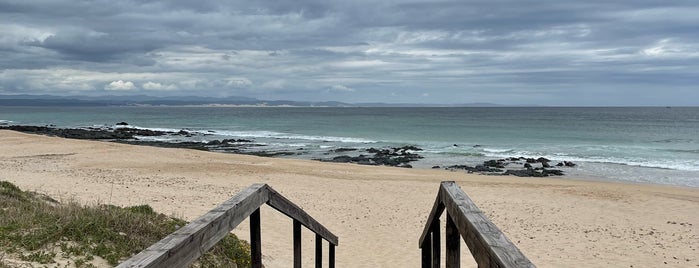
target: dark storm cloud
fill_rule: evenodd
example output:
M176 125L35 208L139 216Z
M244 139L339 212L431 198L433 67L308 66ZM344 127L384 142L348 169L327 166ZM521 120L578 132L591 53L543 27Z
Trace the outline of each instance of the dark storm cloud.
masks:
M699 21L699 3L695 1L318 1L87 1L0 1L0 93L103 94L138 94L167 95L196 94L217 96L240 95L277 99L338 100L352 102L495 102L509 104L592 105L698 105L699 93L694 77L699 77L699 41L695 31Z

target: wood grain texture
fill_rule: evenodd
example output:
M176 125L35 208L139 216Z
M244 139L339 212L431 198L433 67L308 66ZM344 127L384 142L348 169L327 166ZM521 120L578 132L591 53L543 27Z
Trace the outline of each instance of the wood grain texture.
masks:
M331 243L329 243L329 264L329 268L335 268L335 248L336 246Z
M338 238L299 207L282 196L266 184L254 184L197 219L152 245L138 254L122 263L117 267L187 267L224 237L245 219L251 216L251 241L253 260L253 266L261 267L261 261L254 256L261 256L259 225L259 207L266 203L277 210L294 219L294 237L298 233L299 250L298 254L300 264L300 226L302 225L314 232L319 240L325 239L334 246L338 245Z
M424 241L422 246L421 247L421 267L424 268L431 268L432 256L432 250L431 246L432 244L431 237L431 233L427 233L427 240Z
M444 210L444 206L441 200L441 185L439 191L438 189L438 193L432 209L427 219L427 222L420 237L418 244L421 248L423 246L426 238L431 231L434 220L440 217Z
M440 223L439 218L435 218L432 225L432 233L431 231L432 237L432 268L439 268L440 266L441 239L440 230Z
M323 241L322 237L318 234L316 234L315 253L315 267L318 268L322 268L322 247Z
M301 224L298 220L293 220L293 236L294 264L294 268L301 268L302 266L302 241Z
M184 267L189 265L212 247L264 203L268 201L268 187L263 184L254 184L212 210L166 237L133 257L122 263L117 267Z
M269 192L269 199L267 204L291 218L300 222L304 226L315 233L318 234L326 240L335 245L339 245L338 237L330 232L328 229L318 222L299 207L287 199L271 188L268 188Z
M446 228L446 234L445 238L446 242L446 260L445 264L446 268L460 268L460 248L461 242L460 235L451 215L447 215Z
M260 211L258 207L250 216L250 234L251 256L251 268L262 268L261 236L261 226Z
M450 216L451 215L456 227L472 253L479 267L535 267L529 260L483 213L463 191L453 182L442 182L440 190L441 201L445 204L445 208Z

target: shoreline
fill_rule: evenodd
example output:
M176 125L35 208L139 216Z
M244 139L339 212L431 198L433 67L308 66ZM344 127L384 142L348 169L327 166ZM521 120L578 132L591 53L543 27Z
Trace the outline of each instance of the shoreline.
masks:
M199 141L171 141L160 137L173 137L186 138L197 137L201 138L214 134L182 129L178 131L158 129L141 128L132 126L125 122L120 122L111 127L61 128L50 125L45 126L25 125L18 125L0 126L0 130L4 129L34 134L84 140L101 140L127 144L171 148L193 149L216 152L244 154L268 157L299 156L307 154L303 147L294 149L278 150L256 149L263 145L253 140L241 137L230 139ZM561 161L555 164L550 160L543 157L533 157L512 156L496 159L490 159L474 166L459 164L447 165L443 164L433 165L430 169L442 169L452 171L462 171L484 175L513 175L519 177L536 177L565 176L563 169L577 166L571 161ZM351 163L363 165L402 167L403 168L413 168L412 163L424 158L420 153L423 149L411 144L404 144L398 147L342 147L326 150L322 157L317 156L310 159L315 161L341 163ZM474 149L481 146L474 144ZM305 159L301 157L293 157L297 159Z
M190 221L253 183L267 183L301 207L340 238L337 254L338 265L344 267L419 267L420 256L417 242L435 197L440 180L453 180L470 196L479 207L537 267L604 266L627 267L690 267L699 265L695 250L699 247L699 218L694 214L699 206L699 189L674 186L585 181L556 178L523 178L511 176L488 176L438 170L352 165L305 160L261 157L190 150L151 147L50 137L1 130L0 135L0 178L11 181L24 189L43 192L57 199L73 197L83 203L108 202L117 205L148 204L161 213L180 215ZM288 267L292 258L290 220L271 208L262 206L262 247L265 267ZM304 231L304 253L313 252L313 237ZM243 239L248 239L247 221L233 231ZM464 244L463 267L475 267ZM304 254L304 265L312 265L312 256Z
M357 157L362 155L375 156L364 151L339 154L330 150L343 148L382 149L413 145L423 149L419 154L425 158L409 164L416 168L429 168L436 166L468 165L474 167L486 161L520 156L534 158L543 157L556 161L574 161L578 167L561 169L569 177L588 177L627 182L638 182L699 187L698 159L693 148L696 140L691 131L669 132L662 130L673 125L668 119L686 123L688 128L699 128L691 119L696 110L670 111L665 109L647 117L654 110L636 109L551 109L525 108L518 110L496 109L492 111L477 109L469 112L437 108L425 110L404 109L400 111L361 109L346 111L331 108L273 111L252 108L244 109L173 108L168 111L143 107L129 109L62 109L58 118L46 120L51 109L7 109L6 118L11 118L17 124L43 125L66 128L115 128L114 123L126 120L136 128L147 130L178 132L182 129L196 135L192 137L179 136L145 137L139 142L168 143L167 148L178 142L190 142L200 147L209 141L240 138L255 140L246 148L238 148L241 152L287 158L332 160L339 156ZM644 123L645 117L660 120L660 125ZM557 122L576 122L574 129ZM318 120L318 124L305 124L309 120ZM231 150L235 153L236 148L222 148L221 151ZM350 158L338 158L338 161L355 160ZM624 135L632 135L635 139L625 139ZM524 169L521 164L514 169Z

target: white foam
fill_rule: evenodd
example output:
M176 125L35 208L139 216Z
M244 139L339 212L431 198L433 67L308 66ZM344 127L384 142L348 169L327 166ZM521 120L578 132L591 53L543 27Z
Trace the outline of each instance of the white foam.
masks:
M303 140L316 141L331 142L354 143L377 143L377 141L359 138L344 137L328 136L319 136L285 133L269 131L214 131L213 134L236 137L259 138L284 139L295 140Z
M489 153L485 156L502 158L511 157L519 157L534 158L543 157L555 161L589 162L615 164L632 166L667 169L686 171L699 171L699 160L682 160L676 159L663 161L661 160L631 159L616 157L598 157L594 156L584 157L562 153L539 154L526 151L507 151L510 153Z
M482 150L489 153L500 153L511 152L514 150L512 149L501 149L487 148L483 148Z
M168 142L175 142L179 141L178 139L165 137L166 136L134 136L134 138L136 138L141 141L149 141Z

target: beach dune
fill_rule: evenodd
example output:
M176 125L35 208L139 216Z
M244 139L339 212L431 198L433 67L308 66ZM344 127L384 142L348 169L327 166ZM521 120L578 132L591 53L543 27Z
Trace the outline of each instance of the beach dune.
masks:
M437 193L440 181L454 180L485 213L523 252L537 267L699 267L699 189L664 186L598 182L557 178L529 178L485 176L448 171L365 166L216 153L181 149L169 149L104 142L73 140L0 130L0 180L7 180L26 190L42 192L60 200L74 198L86 204L105 203L120 205L149 204L158 211L192 220L254 183L266 183L302 208L340 238L337 253L337 267L420 267L418 240ZM263 263L268 267L290 267L292 259L292 221L268 206L261 209ZM314 238L310 231L304 230L304 266L312 267ZM476 267L463 244L462 267ZM234 232L244 239L248 239L248 222L244 221Z

